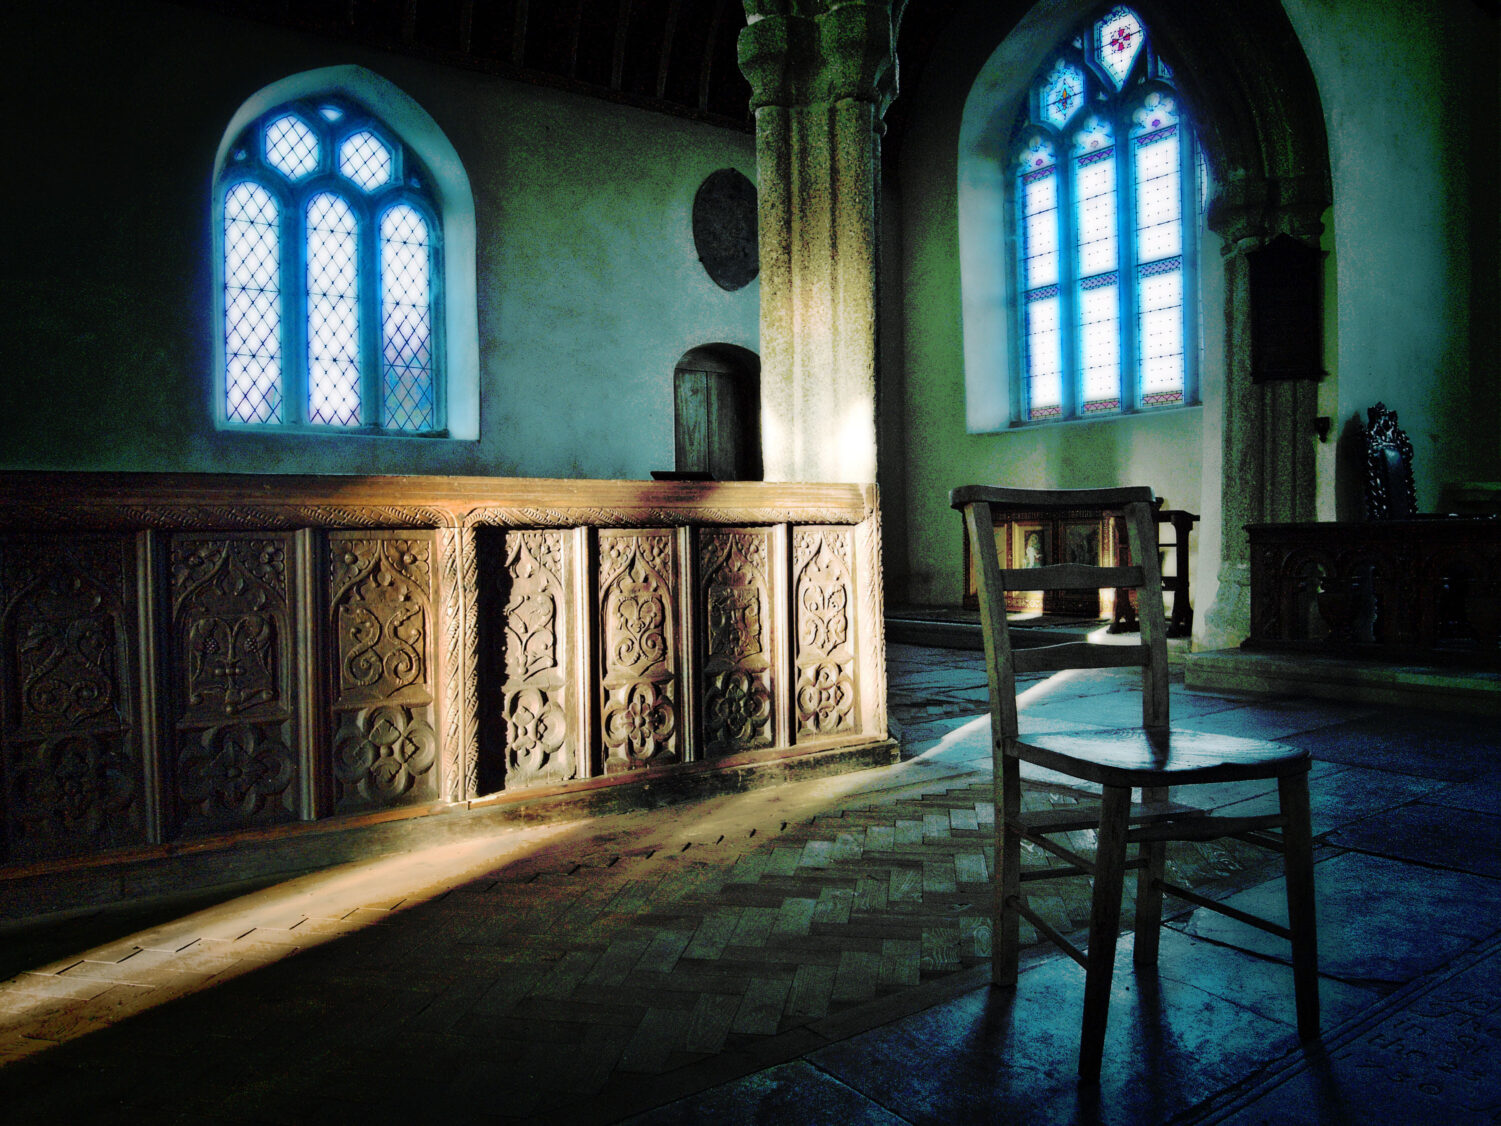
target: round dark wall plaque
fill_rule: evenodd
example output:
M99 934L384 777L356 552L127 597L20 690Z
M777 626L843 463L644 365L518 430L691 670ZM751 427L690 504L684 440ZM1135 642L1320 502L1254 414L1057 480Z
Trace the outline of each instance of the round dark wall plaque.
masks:
M757 230L757 190L748 178L737 170L727 168L713 172L701 184L695 196L692 217L692 228L695 246L701 262L712 280L723 289L733 291L743 287L757 276L759 269Z

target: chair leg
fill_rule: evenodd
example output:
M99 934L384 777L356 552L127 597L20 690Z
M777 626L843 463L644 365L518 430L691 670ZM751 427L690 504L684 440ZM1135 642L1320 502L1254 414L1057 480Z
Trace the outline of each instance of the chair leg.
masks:
M1165 842L1157 841L1140 845L1140 854L1145 863L1138 871L1135 923L1134 962L1137 967L1149 967L1157 965L1163 902L1161 883L1165 873ZM1165 801L1168 796L1168 787L1143 788L1142 801Z
M998 758L995 782L997 819L995 848L992 953L992 984L1009 988L1017 983L1019 963L1019 914L1012 904L1020 894L1020 837L1007 829L1020 813L1020 783L1019 760L1001 754Z
M1122 901L1131 792L1128 787L1104 786L1096 858L1088 944L1083 1021L1079 1065L1080 1079L1091 1082L1098 1080L1101 1067Z
M1284 832L1285 868L1296 1002L1297 1025L1300 1038L1307 1040L1319 1036L1318 959L1310 808L1306 772L1279 779L1280 809L1286 820Z

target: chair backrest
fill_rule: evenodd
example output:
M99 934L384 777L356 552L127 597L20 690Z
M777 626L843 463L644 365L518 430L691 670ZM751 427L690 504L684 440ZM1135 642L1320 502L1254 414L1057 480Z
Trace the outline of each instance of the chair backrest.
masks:
M951 505L963 513L975 565L996 735L1010 739L1017 737L1016 674L1077 668L1142 667L1144 727L1165 728L1169 723L1166 631L1153 493L1148 487L1062 490L1032 490L974 485L952 490ZM1140 644L1102 645L1080 642L1016 649L1012 646L1006 610L1006 591L1111 589L1138 589ZM1085 509L1120 515L1126 525L1131 561L1128 565L1107 566L1072 563L1003 569L998 558L994 528L997 518L1006 519L1009 514Z

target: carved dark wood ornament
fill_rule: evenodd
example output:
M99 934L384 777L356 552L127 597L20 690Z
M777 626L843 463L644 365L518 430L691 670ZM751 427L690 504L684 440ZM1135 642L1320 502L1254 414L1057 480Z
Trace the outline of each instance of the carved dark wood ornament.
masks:
M599 594L601 609L602 739L606 773L682 761L679 707L678 644L676 622L678 599L675 534L667 529L631 533L611 531L600 532Z
M437 799L438 738L434 728L434 646L433 577L434 535L429 531L329 534L330 606L337 658L332 749L335 809L346 810Z
M714 754L773 745L775 738L773 704L775 695L772 670L772 602L769 581L770 532L758 528L739 531L704 531L699 546L703 613L707 627L703 676L703 727L707 752Z
M796 668L797 736L819 738L858 730L854 641L851 628L854 600L851 558L851 533L846 527L798 528L793 534L794 587L797 643Z
M13 859L38 859L145 841L146 831L143 773L133 710L133 629L129 613L134 572L128 539L57 539L6 542L0 567L0 603L3 607L5 851Z
M538 530L505 533L503 538L502 591L497 601L503 621L499 666L504 669L500 705L503 718L505 783L507 787L561 782L578 776L576 737L569 729L569 656L563 532Z
M176 702L175 794L180 828L189 833L292 818L298 811L300 769L293 731L297 705L293 688L297 665L288 623L297 619L289 590L289 562L295 555L292 535L178 536L171 539L170 557L174 646L170 662Z

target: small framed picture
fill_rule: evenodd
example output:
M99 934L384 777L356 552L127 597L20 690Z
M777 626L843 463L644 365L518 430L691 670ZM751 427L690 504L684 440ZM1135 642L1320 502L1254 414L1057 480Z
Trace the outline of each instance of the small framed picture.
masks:
M1047 525L1041 523L1017 522L1012 525L1011 549L1008 559L1008 566L1012 568L1030 568L1046 566L1052 562Z
M1097 566L1101 564L1101 521L1097 520L1068 522L1063 525L1062 531L1064 563Z

